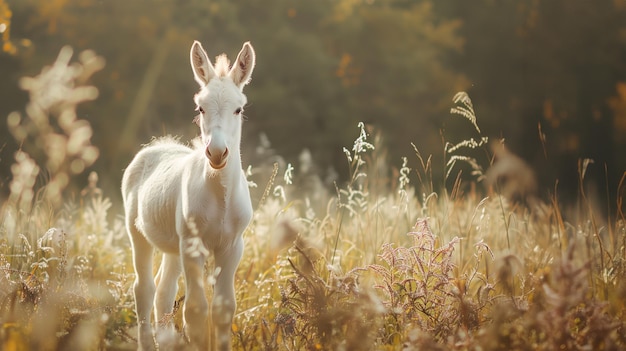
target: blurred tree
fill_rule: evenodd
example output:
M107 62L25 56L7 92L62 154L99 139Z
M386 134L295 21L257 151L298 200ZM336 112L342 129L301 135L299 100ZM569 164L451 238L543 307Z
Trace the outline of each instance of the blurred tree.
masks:
M607 100L613 114L612 134L615 150L626 150L626 82L618 82L616 85L616 94ZM626 172L626 157L623 152L616 152L616 156L615 161L617 169Z
M31 38L33 46L14 55L0 54L0 71L3 75L0 114L24 107L24 94L17 89L17 77L36 73L52 61L62 45L70 44L78 51L89 48L106 58L107 67L93 78L100 91L99 99L80 108L81 117L89 120L96 131L93 140L102 153L95 167L112 174L101 177L104 188L117 188L121 171L135 151L153 135L182 134L184 140L196 135L192 97L197 89L187 62L192 40L202 40L210 55L235 54L244 41L250 40L257 51L258 61L249 95L244 132L244 151L254 149L259 133L265 131L277 152L293 162L304 147L310 149L314 159L324 167L332 165L341 172L346 171L342 147L352 145L358 120L383 130L392 164L399 164L399 157L413 154L409 143L414 141L424 154L441 155L440 127L452 138L464 139L465 127L449 123L450 100L456 91L468 88L476 106L480 125L487 134L506 136L511 149L531 161L544 159L536 129L540 122L546 135L549 163L544 160L550 185L558 173L556 167L567 166L563 174L571 180L576 157L593 157L597 164L615 164L621 156L616 139L611 137L616 113L608 104L618 81L626 81L625 1L541 0L464 2L421 0L334 0L300 1L287 0L234 2L227 0L146 0L120 1L74 0L0 0L0 24L10 19L11 38ZM5 162L18 145L0 146ZM243 161L255 164L251 150ZM6 140L6 128L1 128L0 137Z
M9 5L5 0L0 0L0 102L0 116L6 117L8 113L17 108L22 107L26 101L26 94L22 92L16 91L20 60L18 48L28 46L30 42L25 39L20 40L16 46L14 38L11 34L12 30L13 14ZM13 159L13 153L17 147L12 141L4 118L0 118L1 121L0 126L0 163L11 162ZM8 190L8 177L10 173L9 167L2 167L0 170L0 195Z
M424 154L434 154L439 161L443 149L439 131L442 126L442 118L448 115L451 97L458 91L466 89L468 85L465 77L451 69L446 57L461 50L464 41L457 32L460 21L442 18L435 12L431 1L392 1L362 2L345 1L335 8L332 24L332 48L342 60L336 72L344 87L350 113L357 119L374 125L388 136L388 143L393 164L398 165L400 157L413 154L410 143L414 141Z
M429 153L442 152L439 136L440 116L447 114L450 98L455 91L467 87L463 76L450 70L444 61L448 52L461 49L462 40L455 31L460 22L441 18L434 14L431 1L344 1L295 2L289 1L274 2L270 8L263 2L255 2L243 8L246 24L258 29L253 36L261 43L259 57L265 60L255 75L254 89L250 89L250 96L260 124L251 129L254 133L265 130L281 154L292 159L305 147L311 150L315 159L325 165L334 165L341 173L346 171L342 147L350 147L355 137L355 127L358 121L363 121L383 131L393 164L399 165L401 156L413 153L409 142L414 141Z
M596 161L590 172L597 171L596 180L604 184L604 164L608 165L612 184L623 171L616 161L625 157L611 137L614 115L608 107L608 98L614 95L616 82L626 80L626 8L623 1L603 1L567 0L545 1L538 0L508 1L483 0L476 3L437 2L437 10L443 15L461 19L463 23L461 31L466 41L464 51L455 60L457 69L467 73L473 88L469 91L478 109L478 115L488 133L505 136L512 150L532 162L542 174L544 187L553 188L555 179L559 179L565 193L576 194L577 158L591 158ZM537 131L539 122L546 137L547 161Z
M17 20L14 29L33 40L35 48L22 58L24 67L22 74L33 73L52 60L61 45L70 44L77 50L91 48L107 59L106 68L93 78L101 94L98 100L82 107L81 117L90 120L96 132L93 141L103 153L95 166L115 173L110 177L102 177L105 186L116 187L123 168L135 151L153 135L172 133L192 137L198 132L191 123L194 112L192 97L197 88L188 67L188 51L193 39L202 40L211 56L224 52L234 55L244 41L251 40L259 58L252 85L247 91L250 103L246 110L248 118L244 131L249 147L255 146L260 131L267 133L278 153L293 161L304 148L310 149L317 162L346 172L342 147L352 145L357 121L364 121L377 126L390 136L388 145L397 165L400 156L411 152L409 142L414 141L423 146L438 140L439 116L446 113L450 96L465 85L463 77L447 68L445 61L447 52L460 49L462 41L456 33L459 22L438 18L432 9L432 2L323 0L311 2L275 1L269 7L266 1L256 0L240 3L224 0L207 2L200 0L158 0L158 7L153 0L115 1L77 0L21 0L12 5ZM245 161L254 164L250 154Z
M180 123L167 122L178 116L188 116L190 122L193 114L192 97L194 89L188 67L188 52L192 39L202 27L184 19L191 17L197 21L197 11L191 11L183 4L176 6L176 1L161 1L161 6L156 6L150 1L143 0L128 2L104 2L92 0L67 0L60 1L22 0L12 6L19 21L14 21L16 30L29 36L34 42L34 49L23 57L24 70L20 74L27 75L52 61L55 50L68 43L78 50L90 48L107 59L106 70L96 75L94 84L101 90L98 100L82 107L79 113L91 122L95 129L94 141L104 152L95 167L114 173L109 177L103 177L104 187L118 188L119 178L118 174L140 144L149 140L149 135L159 135L170 127L182 129ZM206 2L192 1L186 5L198 8L206 7ZM185 26L169 25L178 20ZM190 123L183 123L186 128ZM184 103L180 103L181 95Z
M11 21L12 13L8 5L4 0L0 0L0 35L1 51L7 53L15 53L15 47L11 42L10 37Z

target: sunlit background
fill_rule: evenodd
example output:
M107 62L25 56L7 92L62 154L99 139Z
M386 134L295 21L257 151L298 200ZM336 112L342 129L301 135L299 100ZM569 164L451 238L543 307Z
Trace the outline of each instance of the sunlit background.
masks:
M126 228L150 227L125 217L120 197L121 174L133 156L156 136L177 135L184 144L199 134L193 97L198 88L190 68L189 51L194 40L199 40L212 58L225 52L232 60L247 40L255 47L256 61L244 114L242 156L254 213L243 235L246 245L235 278L236 310L229 335L211 335L212 342L231 340L236 350L626 350L626 21L626 0L413 1L401 0L0 0L0 350L136 350L138 332L133 289L152 280L136 278ZM189 257L208 250L202 243L194 218L172 213ZM192 293L180 288L171 313L154 317L154 324L183 331L183 300ZM159 329L154 337L162 350L189 349L183 334ZM213 304L224 300L210 298L222 267L207 259L205 289ZM188 205L231 204L235 201L181 202L177 211ZM160 204L141 195L141 206ZM164 272L159 284L175 276ZM223 219L222 232L231 226Z
M100 92L96 100L79 106L78 118L87 120L95 130L91 141L99 150L99 159L85 171L97 170L106 193L115 198L122 171L136 151L153 136L172 134L189 140L199 132L191 122L195 113L192 97L197 88L190 69L188 55L193 39L201 40L211 57L225 52L233 58L244 41L251 41L257 51L257 66L247 92L249 103L245 111L243 150L244 166L264 162L254 151L263 143L298 169L299 155L309 149L319 174L330 183L345 180L348 170L342 148L350 146L357 133L357 123L362 120L372 134L379 133L390 167L400 168L402 155L415 159L414 143L423 155L433 155L433 163L442 165L444 144L480 136L463 120L449 117L453 94L464 89L472 99L483 136L504 138L510 149L531 164L538 175L541 189L554 189L557 179L562 197L575 189L578 159L592 159L587 175L600 189L615 188L626 166L626 1L618 0L427 1L369 0L266 1L146 0L0 0L0 117L4 121L11 111L23 111L29 98L19 86L20 77L37 75L43 66L53 63L63 45L71 45L76 53L89 49L105 59L107 65L89 80ZM0 189L6 194L11 175L9 167L19 146L28 151L30 145L19 145L3 121L0 126Z

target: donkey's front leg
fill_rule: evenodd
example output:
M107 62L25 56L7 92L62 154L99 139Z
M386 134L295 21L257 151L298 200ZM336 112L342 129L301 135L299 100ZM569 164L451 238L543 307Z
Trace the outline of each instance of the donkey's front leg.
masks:
M186 295L183 309L184 327L185 334L192 346L192 349L201 350L208 350L208 304L204 289L204 264L207 258L208 252L202 243L198 243L193 241L196 237L181 240L181 253L185 284L186 288Z
M240 236L229 250L221 251L215 253L215 266L221 269L215 283L214 296L212 307L212 319L215 331L214 335L216 342L217 350L222 351L231 350L231 329L232 321L236 308L236 304L234 282L234 276L242 256L243 248L243 242Z

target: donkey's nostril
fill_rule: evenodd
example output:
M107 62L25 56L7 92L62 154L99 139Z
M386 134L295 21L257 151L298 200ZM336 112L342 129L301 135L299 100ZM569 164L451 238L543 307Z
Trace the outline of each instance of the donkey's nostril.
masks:
M221 169L226 165L226 161L229 154L228 148L224 148L224 150L222 153L221 149L213 149L212 153L208 145L205 149L205 153L212 168L217 170Z
M226 148L222 154L221 157L221 159L225 159L228 156L229 152L228 148ZM205 152L207 157L212 158L212 154L209 147L206 147Z

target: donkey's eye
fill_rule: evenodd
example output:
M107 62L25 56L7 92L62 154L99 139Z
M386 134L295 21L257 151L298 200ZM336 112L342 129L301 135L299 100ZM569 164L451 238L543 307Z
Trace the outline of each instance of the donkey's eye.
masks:
M236 115L238 115L242 113L243 111L244 110L240 107L236 109L234 113Z

